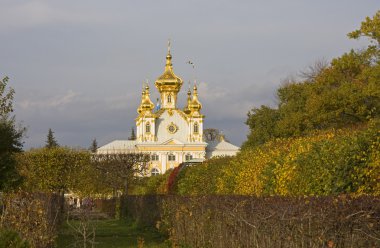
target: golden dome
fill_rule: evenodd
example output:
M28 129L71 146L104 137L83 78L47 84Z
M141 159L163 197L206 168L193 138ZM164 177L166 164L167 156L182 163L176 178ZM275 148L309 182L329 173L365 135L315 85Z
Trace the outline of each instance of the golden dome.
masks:
M142 93L142 100L140 105L138 109L137 110L138 113L140 113L144 111L152 111L154 109L154 105L150 99L149 86L146 86Z
M159 92L166 91L171 91L178 92L180 89L183 83L183 81L180 77L176 76L173 70L171 61L172 57L170 53L170 50L168 50L168 53L166 57L166 63L164 72L161 76L156 79L155 85L159 91Z
M189 108L191 112L200 111L202 107L202 106L198 99L197 89L196 85L194 85L193 92L193 98L189 104L188 103L188 108Z

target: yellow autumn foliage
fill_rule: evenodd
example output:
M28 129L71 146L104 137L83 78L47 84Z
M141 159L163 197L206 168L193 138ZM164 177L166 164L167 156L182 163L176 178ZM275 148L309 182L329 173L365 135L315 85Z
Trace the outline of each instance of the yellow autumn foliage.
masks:
M380 176L379 121L373 121L366 126L361 126L343 129L333 129L325 131L317 131L308 136L276 139L259 146L245 149L232 158L227 159L211 159L200 165L184 169L177 177L177 193L185 195L229 194L263 196L268 195L296 196L315 195L326 195L347 193L354 194L371 194L380 195Z

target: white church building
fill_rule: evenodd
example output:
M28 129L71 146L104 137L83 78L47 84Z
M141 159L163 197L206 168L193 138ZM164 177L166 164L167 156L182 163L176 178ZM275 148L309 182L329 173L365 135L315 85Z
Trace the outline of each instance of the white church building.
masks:
M158 106L154 106L150 98L150 90L147 85L142 92L141 102L137 110L138 115L136 119L136 140L115 140L97 149L97 154L125 153L140 152L149 153L151 158L150 165L150 170L152 175L163 173L167 170L175 167L184 162L195 161L199 161L216 156L234 156L240 148L229 143L222 138L220 140L207 143L203 141L203 132L204 116L201 112L202 106L198 98L198 92L195 84L192 91L188 89L186 106L182 109L177 107L178 94L183 84L183 80L174 73L172 65L172 58L169 46L164 73L155 81L155 85L160 95L160 101Z

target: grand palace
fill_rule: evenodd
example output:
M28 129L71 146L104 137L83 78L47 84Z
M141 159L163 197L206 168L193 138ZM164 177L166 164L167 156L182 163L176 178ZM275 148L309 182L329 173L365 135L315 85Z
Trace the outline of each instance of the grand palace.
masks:
M96 152L100 154L144 152L150 154L150 171L151 175L163 173L167 170L175 167L184 162L199 161L216 156L234 156L240 148L228 142L222 137L217 140L207 143L203 140L203 129L205 116L201 113L202 105L198 97L198 90L195 84L191 92L188 88L186 106L182 109L178 108L177 104L178 98L178 94L183 84L183 80L174 73L172 63L172 57L169 44L164 73L155 80L155 85L160 95L159 103L155 106L150 98L150 88L146 85L142 91L141 102L137 110L138 115L136 119L136 140L115 140L101 147Z

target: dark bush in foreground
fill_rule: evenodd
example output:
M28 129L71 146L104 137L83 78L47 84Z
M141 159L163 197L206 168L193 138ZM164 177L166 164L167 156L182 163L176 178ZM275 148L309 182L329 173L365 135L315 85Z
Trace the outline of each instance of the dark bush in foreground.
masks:
M2 212L1 219L0 228L12 230L19 234L21 239L26 241L33 247L39 248L52 247L56 238L58 225L60 221L62 212L62 206L63 200L61 196L56 194L30 193L24 192L19 192L15 193L8 193L3 196L4 211ZM10 233L6 233L8 237L10 235L17 240L17 237L13 237Z
M380 198L364 196L353 198L348 196L330 197L307 197L303 198L275 197L223 196L188 197L172 196L128 196L126 200L129 210L128 215L134 219L138 219L140 223L154 225L169 234L171 239L174 243L196 247L257 247L264 248L281 247L285 248L302 247L380 247Z

